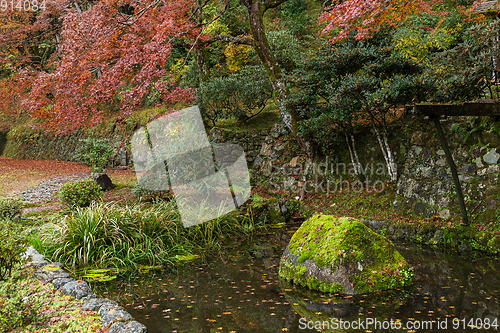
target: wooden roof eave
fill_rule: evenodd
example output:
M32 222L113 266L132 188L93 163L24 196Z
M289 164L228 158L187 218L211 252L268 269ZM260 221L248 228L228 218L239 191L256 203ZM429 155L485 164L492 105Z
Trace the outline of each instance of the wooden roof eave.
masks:
M478 14L491 15L496 16L497 14L500 10L500 1L496 0L491 0L489 1L476 1L473 6L475 6L474 7L473 11Z
M428 116L500 116L500 103L464 103L462 104L436 104L432 105L422 104L418 104L411 107L406 107L406 111L410 113L419 113Z

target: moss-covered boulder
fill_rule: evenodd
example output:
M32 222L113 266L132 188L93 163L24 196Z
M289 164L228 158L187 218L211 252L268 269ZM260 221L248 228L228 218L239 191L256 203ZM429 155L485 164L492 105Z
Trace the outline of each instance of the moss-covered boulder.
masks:
M307 220L295 233L281 258L279 271L280 277L309 288L325 292L341 292L352 295L403 287L409 285L413 282L413 272L399 252L395 250L394 246L387 238L372 231L358 220L351 218L338 218L326 215L316 215Z

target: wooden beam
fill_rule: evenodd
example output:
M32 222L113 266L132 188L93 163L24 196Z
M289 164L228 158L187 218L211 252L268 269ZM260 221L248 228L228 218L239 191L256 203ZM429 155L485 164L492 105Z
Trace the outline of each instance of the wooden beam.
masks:
M464 103L462 104L442 104L429 105L425 104L415 105L413 107L406 107L407 112L412 113L419 113L428 116L500 116L500 103Z
M446 138L440 123L440 118L437 116L432 116L431 119L432 119L437 130L441 145L445 153L446 159L451 171L453 180L455 187L458 202L460 207L462 219L462 223L467 226L469 224L467 212L459 179L456 167L451 153L448 146Z

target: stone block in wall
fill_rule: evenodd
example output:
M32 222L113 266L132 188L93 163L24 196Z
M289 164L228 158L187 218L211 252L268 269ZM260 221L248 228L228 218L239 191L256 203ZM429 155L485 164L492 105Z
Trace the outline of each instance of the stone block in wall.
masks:
M136 321L131 321L127 323L121 322L117 322L112 324L108 332L109 333L146 333L147 331L146 327L142 324Z
M63 267L53 263L52 264L46 265L34 272L35 277L44 282L51 282L55 279L60 278L69 278L70 274L63 270L62 268Z
M262 146L260 151L260 155L265 156L271 156L272 152L273 154L272 148L273 148L269 143L265 142Z
M273 168L272 162L270 160L266 160L262 165L261 169L260 170L262 174L266 177L268 177L271 175Z
M55 289L59 289L62 287L66 284L70 282L77 281L76 279L72 278L68 277L70 278L54 278L56 279L52 280L52 283Z
M106 303L99 308L98 313L101 317L102 326L107 327L111 324L117 322L128 322L132 320L132 316L121 307L117 305Z
M485 162L490 165L497 165L500 159L500 154L499 154L496 152L497 148L494 148L490 150L483 156L484 163Z
M77 299L81 299L85 297L94 295L93 291L91 289L88 284L84 281L71 281L73 282L69 282L62 286L61 291L61 293L71 296Z
M427 141L427 133L418 131L418 132L413 133L411 139L411 143L414 145L420 146L424 146Z

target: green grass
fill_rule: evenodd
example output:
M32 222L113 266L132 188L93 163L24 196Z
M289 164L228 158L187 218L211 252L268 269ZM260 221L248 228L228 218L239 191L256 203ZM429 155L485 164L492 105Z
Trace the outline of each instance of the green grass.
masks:
M59 261L75 270L83 267L92 268L114 267L120 269L173 264L176 256L182 256L195 254L205 256L221 250L226 239L249 235L258 229L251 219L241 217L236 211L211 221L188 228L184 228L174 202L164 202L160 201L152 205L120 205L113 203L98 203L86 208L78 208L71 214L41 226L31 242L36 249L55 261Z

